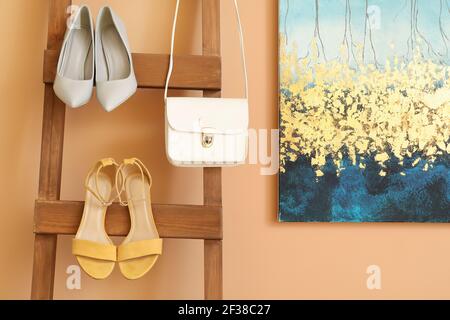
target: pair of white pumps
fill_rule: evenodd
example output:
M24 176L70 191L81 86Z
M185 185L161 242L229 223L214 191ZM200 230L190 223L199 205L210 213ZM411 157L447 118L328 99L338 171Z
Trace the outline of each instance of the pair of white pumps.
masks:
M97 18L95 36L92 17L88 6L82 6L76 12L66 32L58 62L56 78L54 84L55 94L67 105L74 108L80 107L88 103L92 96L94 84L94 73L97 92L97 98L106 111L110 112L126 101L136 92L137 84L132 61L131 51L125 27L123 23L110 7L106 6L101 9Z

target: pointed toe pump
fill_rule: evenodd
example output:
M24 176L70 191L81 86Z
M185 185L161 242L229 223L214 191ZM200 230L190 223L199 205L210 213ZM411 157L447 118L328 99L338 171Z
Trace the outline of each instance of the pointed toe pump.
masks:
M76 257L79 264L86 273L93 278L98 280L107 278L113 270L117 259L117 248L110 239L105 230L105 218L107 207L112 203L111 196L113 193L115 179L117 178L117 171L118 166L113 159L103 159L95 164L88 174L85 182L86 192L85 204L82 219L77 233L72 243L72 252Z
M86 104L90 100L93 91L94 71L94 33L92 17L87 6L80 7L66 32L63 43L58 62L56 76L54 83L54 90L57 97L67 105L74 108L80 107Z
M131 221L131 226L129 234L117 250L117 259L122 274L128 279L132 280L137 279L145 275L154 265L162 252L163 241L159 236L153 217L151 203L150 191L152 183L152 179L150 173L140 160L135 158L124 160L119 169L124 180L123 187L127 198L127 202L120 201L124 205L128 205Z
M136 92L137 86L133 65L131 51L125 27L123 23L110 7L106 6L101 9L98 16L96 24L96 76L97 98L106 111L110 112L126 101Z

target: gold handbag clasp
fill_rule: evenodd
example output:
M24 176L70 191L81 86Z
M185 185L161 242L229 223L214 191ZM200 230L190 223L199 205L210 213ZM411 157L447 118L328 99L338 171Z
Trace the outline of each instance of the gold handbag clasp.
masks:
M214 136L212 134L203 132L202 135L202 145L204 148L208 148L212 147L212 146L214 142Z
M201 135L202 142L201 140L203 148L211 148L214 143L214 138L213 129L211 128L203 128L202 131L202 137Z

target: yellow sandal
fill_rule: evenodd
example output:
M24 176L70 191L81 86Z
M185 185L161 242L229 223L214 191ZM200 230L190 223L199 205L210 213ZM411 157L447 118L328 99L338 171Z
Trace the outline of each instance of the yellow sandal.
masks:
M107 234L104 227L107 208L115 199L110 200L115 181L119 172L117 172L118 165L112 158L101 160L95 164L88 174L85 181L85 186L87 190L83 215L78 231L72 243L72 252L76 257L80 266L90 276L95 279L105 279L110 275L114 268L117 257L117 249ZM116 199L120 197L118 193Z
M145 275L154 265L159 257L162 253L162 246L163 242L160 238L154 221L152 212L150 191L152 183L152 179L148 170L139 159L134 158L125 160L118 170L123 177L123 188L127 198L127 202L123 202L119 194L119 199L122 205L128 205L131 219L131 226L129 234L117 250L117 259L122 274L128 279L132 280L137 279Z

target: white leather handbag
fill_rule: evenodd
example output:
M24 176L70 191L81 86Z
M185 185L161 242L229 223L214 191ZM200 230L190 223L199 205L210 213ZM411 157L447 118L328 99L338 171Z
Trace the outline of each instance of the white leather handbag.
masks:
M248 103L248 85L245 56L243 35L238 6L236 0L234 2L239 29L242 59L245 81L245 98L241 99L225 98L177 97L168 97L168 88L173 69L173 59L174 43L180 0L177 0L171 42L170 63L165 88L166 141L166 151L168 159L174 166L191 167L219 167L234 166L245 163L247 157L249 116Z

